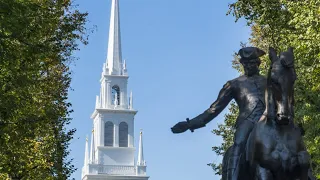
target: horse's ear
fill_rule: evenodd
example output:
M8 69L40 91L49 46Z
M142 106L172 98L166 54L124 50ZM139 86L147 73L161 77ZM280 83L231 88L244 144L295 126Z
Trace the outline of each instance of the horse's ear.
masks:
M291 47L289 47L286 52L282 52L280 55L280 60L282 65L286 67L293 67L294 63L294 57L293 48Z
M278 60L277 53L275 49L271 47L269 47L269 58L271 61L273 63Z

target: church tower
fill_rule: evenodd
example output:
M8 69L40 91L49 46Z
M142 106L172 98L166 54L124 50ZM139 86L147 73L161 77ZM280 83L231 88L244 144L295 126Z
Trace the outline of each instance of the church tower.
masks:
M131 92L128 98L127 86L129 77L127 72L126 63L122 59L120 25L119 8L119 0L111 0L111 10L109 36L107 59L102 68L100 94L96 99L95 109L91 117L93 121L93 126L90 144L90 154L88 146L88 137L86 140L86 144L84 165L82 169L82 180L94 180L98 179L115 180L148 180L149 177L146 174L146 165L143 157L142 132L140 132L139 152L137 164L135 160L134 131L134 118L137 112L133 107L133 97Z

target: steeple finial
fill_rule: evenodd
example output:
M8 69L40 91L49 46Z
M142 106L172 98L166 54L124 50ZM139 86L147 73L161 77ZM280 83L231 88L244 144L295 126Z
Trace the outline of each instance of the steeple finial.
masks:
M123 65L123 69L126 70L126 60L124 59Z
M123 75L127 75L127 71L126 62L124 59L123 66Z
M122 56L121 45L120 23L119 10L119 4L118 0L112 0L111 11L110 22L109 33L108 52L107 59L109 71L111 75L121 75Z
M143 154L143 148L142 133L142 128L140 131L139 147L138 158L137 165L140 166L144 166L146 165L145 162Z

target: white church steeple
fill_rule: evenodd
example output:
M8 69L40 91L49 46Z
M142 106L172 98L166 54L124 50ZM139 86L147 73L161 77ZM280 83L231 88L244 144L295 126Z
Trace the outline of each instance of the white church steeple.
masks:
M106 179L113 180L119 179L136 180L148 180L145 163L143 155L142 142L142 132L140 135L138 164L135 163L135 153L136 149L134 145L134 121L137 111L133 109L132 102L132 91L130 94L130 100L129 100L127 88L128 81L127 66L126 62L122 60L120 29L119 0L111 0L111 10L109 36L107 60L103 65L100 82L101 82L100 93L96 98L95 109L91 117L93 121L93 128L91 136L90 156L88 148L88 141L86 141L86 147L84 167L82 173L82 180Z
M100 80L101 82L101 89L100 96L97 100L96 106L100 105L99 108L104 108L109 109L107 108L120 109L128 109L127 83L128 77L127 69L127 65L125 61L122 61L121 38L120 27L119 4L119 0L111 0L111 11L109 31L108 51L106 63L103 64L103 70L102 75Z

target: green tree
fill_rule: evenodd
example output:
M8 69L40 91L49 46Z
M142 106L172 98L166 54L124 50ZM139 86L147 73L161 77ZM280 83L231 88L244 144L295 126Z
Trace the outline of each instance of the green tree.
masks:
M296 1L286 0L239 0L234 3L230 4L228 13L234 16L236 20L243 18L246 20L248 26L250 26L252 31L249 41L249 45L260 47L267 52L269 46L276 48L278 52L286 50L290 46L294 47L295 59L295 65L298 76L295 86L295 119L296 123L301 123L306 131L304 139L308 150L312 158L312 167L317 178L320 178L320 152L317 147L320 147L320 123L318 120L320 116L319 112L320 106L320 43L320 2L317 0L301 0ZM231 121L228 115L225 120L225 124L220 126L218 130L212 132L218 132L225 137L232 136L230 132L223 130L228 126L228 122ZM270 63L266 55L262 60L262 72L263 74ZM223 149L215 153L224 152L227 148L222 145L213 149ZM225 141L230 141L230 138L224 138ZM216 164L213 164L213 167L220 167ZM232 110L230 116L234 113ZM229 145L229 142L224 143Z
M69 0L0 0L0 179L68 179L75 169L68 157L69 152L68 147L76 129L66 129L70 121L69 115L72 111L71 104L67 100L70 87L71 75L69 64L76 59L71 54L78 49L79 42L87 45L87 30L85 26L87 14L79 12L74 4Z

